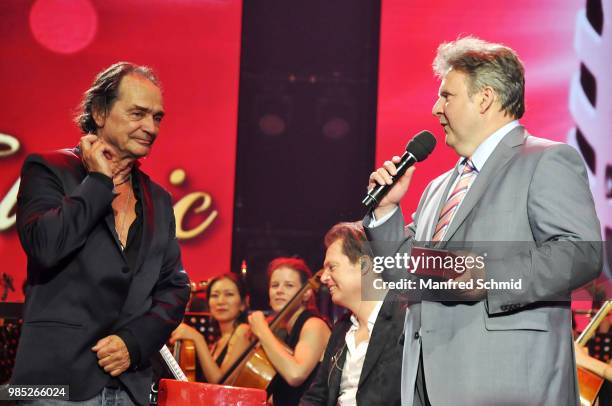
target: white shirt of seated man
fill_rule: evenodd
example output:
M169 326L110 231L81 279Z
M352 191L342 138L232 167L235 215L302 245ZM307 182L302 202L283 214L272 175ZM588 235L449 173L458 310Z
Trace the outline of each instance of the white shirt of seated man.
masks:
M379 275L373 272L373 265L364 245L365 237L363 229L359 223L340 223L331 228L325 238L326 252L321 282L327 286L333 303L348 309L351 313L351 325L345 335L345 343L342 349L332 359L332 368L339 368L342 372L337 404L342 406L356 405L356 397L361 374L375 323L384 301L362 301L362 285L371 287L374 279L378 279ZM344 363L341 367L337 362L345 346L347 350ZM349 255L345 251L345 237L352 249ZM350 259L348 255L355 257L360 254L359 258ZM383 298L387 293L382 291L378 293L384 293Z
M359 328L359 321L353 314L350 319L352 324L346 334L345 339L347 350L345 361L342 372L338 402L339 406L356 406L356 396L361 373L365 359L369 342L375 322L383 303L381 300L373 309L368 319L368 340L365 340L356 345L355 337L356 333Z

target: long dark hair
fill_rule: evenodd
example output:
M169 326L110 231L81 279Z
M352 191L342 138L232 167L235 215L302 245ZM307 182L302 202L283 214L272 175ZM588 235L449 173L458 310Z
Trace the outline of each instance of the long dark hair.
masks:
M209 304L212 290L213 286L220 280L227 279L234 283L237 288L241 300L244 305L244 309L238 316L235 322L235 324L247 323L248 309L248 295L246 287L238 277L234 274L228 272L214 277L210 280L207 286L206 292L207 304ZM216 320L213 321L216 323Z
M150 67L136 65L128 62L118 62L105 69L97 75L92 85L84 94L75 121L83 133L95 133L98 128L94 118L94 113L97 112L107 114L111 109L118 96L119 85L124 76L131 74L137 74L147 79L161 89L160 81Z

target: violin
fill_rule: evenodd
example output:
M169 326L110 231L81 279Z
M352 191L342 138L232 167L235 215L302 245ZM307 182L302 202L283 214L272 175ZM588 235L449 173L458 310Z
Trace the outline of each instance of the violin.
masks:
M269 360L258 339L255 339L231 366L220 380L219 384L262 389L266 389L277 372ZM321 270L311 277L307 282L275 316L269 324L271 330L277 337L286 324L286 323L295 312L301 306L304 294L310 289L316 292L320 287L321 283L320 280L323 270Z

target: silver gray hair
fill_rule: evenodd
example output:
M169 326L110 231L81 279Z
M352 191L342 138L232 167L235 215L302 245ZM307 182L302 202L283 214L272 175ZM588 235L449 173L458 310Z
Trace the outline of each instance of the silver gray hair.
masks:
M451 42L442 43L438 48L436 57L433 62L433 71L438 78L443 78L451 68L466 74L469 78L468 89L469 97L487 86L491 87L498 95L501 105L501 110L517 119L522 117L525 111L524 94L525 82L523 65L515 51L505 45L488 42L472 36L467 36Z

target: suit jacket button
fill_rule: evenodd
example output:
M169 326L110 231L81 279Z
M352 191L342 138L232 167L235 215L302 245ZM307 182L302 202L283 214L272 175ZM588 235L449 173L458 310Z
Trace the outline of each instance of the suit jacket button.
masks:
M128 273L130 272L130 268L127 266L125 266L121 268L121 271L124 273Z
M415 340L419 339L420 335L418 331L417 330L414 334L414 338Z

